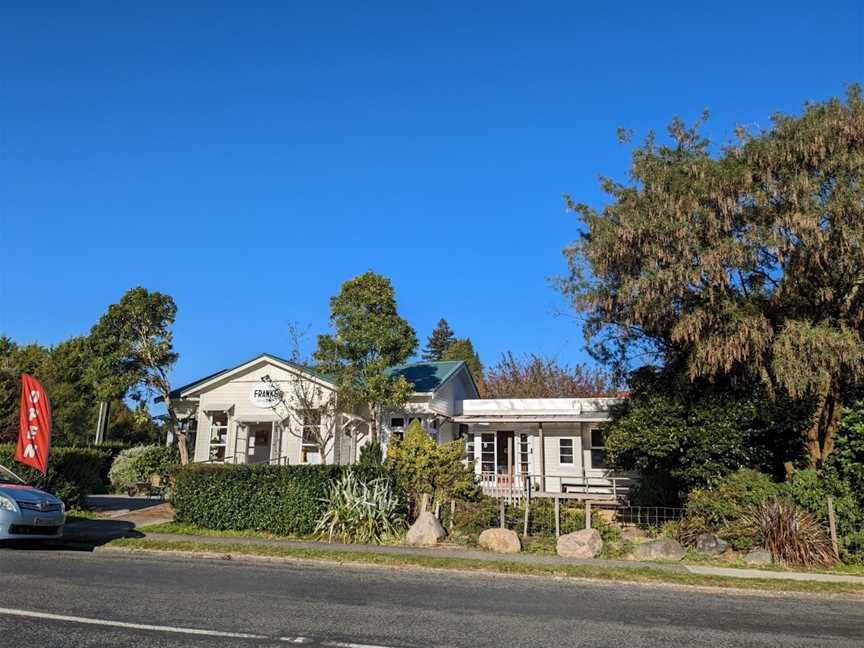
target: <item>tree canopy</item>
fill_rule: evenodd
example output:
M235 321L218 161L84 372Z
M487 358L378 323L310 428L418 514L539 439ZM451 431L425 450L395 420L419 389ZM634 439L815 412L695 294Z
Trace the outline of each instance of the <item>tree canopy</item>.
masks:
M171 403L169 374L178 357L173 348L172 326L176 316L176 306L171 296L141 287L136 287L127 291L116 304L112 304L92 329L90 337L96 351L95 370L100 376L116 376L121 384L131 385L131 396L138 401L154 395L162 399L166 407L168 431L177 441L182 463L188 463L188 450L185 431L179 429L177 418ZM98 382L100 389L110 393L118 388L118 381L103 379Z
M72 337L51 348L34 343L21 346L6 336L0 336L0 441L13 441L17 438L20 390L20 373L27 373L35 376L44 384L50 400L52 411L52 444L62 446L83 446L93 442L100 398L97 386L93 381L94 373L91 368L94 360L94 348L88 336ZM114 441L141 442L152 442L158 439L160 432L145 403L139 403L135 410L131 410L122 399L128 389L128 384L117 399L109 398L112 415L109 421L108 438Z
M343 283L339 294L330 299L330 318L334 333L329 335L319 335L317 349L314 355L319 370L335 377L341 402L365 405L369 409L371 438L376 440L381 415L384 409L401 407L410 395L412 387L402 376L392 380L385 372L387 368L404 362L416 351L418 343L414 329L398 314L394 291L390 279L370 271Z
M451 361L464 361L479 387L483 381L484 377L484 368L478 354L475 350L472 342L470 338L454 339L443 354L440 360Z
M439 361L445 359L444 356L456 338L453 331L445 319L441 318L438 322L435 328L427 339L427 343L422 356L424 360L433 361Z
M579 214L584 228L578 241L565 250L571 272L559 285L584 318L586 337L593 355L622 373L641 357L666 365L681 363L691 379L745 378L759 381L770 396L809 397L817 404L814 423L806 434L811 464L820 465L830 452L843 401L850 387L864 376L864 105L859 86L851 86L845 101L838 99L806 105L801 116L774 115L771 127L754 133L738 128L736 141L714 153L710 140L700 134L701 121L689 127L676 118L669 127L670 144L660 144L652 133L633 152L628 182L601 181L612 202L599 211L568 197L568 205Z
M484 398L574 398L616 395L616 385L611 375L598 368L593 368L580 364L573 367L559 364L555 359L528 353L520 359L511 352L504 353L500 360L486 372L482 387Z

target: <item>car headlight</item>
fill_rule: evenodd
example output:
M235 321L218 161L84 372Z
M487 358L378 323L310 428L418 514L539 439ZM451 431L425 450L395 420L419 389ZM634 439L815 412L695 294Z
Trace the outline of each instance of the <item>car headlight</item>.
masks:
M5 510L11 512L18 512L18 508L14 501L10 498L4 495L0 495L0 510Z
M60 509L62 513L64 513L66 512L65 503L61 501L60 502Z

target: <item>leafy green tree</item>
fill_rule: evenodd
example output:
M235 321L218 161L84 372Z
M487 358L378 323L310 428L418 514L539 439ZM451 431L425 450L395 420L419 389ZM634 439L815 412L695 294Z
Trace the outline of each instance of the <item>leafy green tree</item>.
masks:
M476 383L480 386L483 380L484 372L483 366L478 354L475 350L470 338L462 338L453 340L441 357L441 360L452 361L464 361L468 367Z
M761 381L768 393L815 399L817 411L806 437L811 465L820 465L832 452L833 438L849 388L864 375L864 119L864 102L859 85L851 86L845 102L839 99L806 105L801 116L774 115L772 127L752 134L739 128L737 141L713 154L710 141L699 133L700 121L690 128L676 118L669 127L670 144L659 144L653 133L633 153L628 183L604 178L601 184L612 200L601 212L568 198L568 205L581 216L583 231L579 240L565 250L571 272L559 285L585 319L585 334L595 356L622 371L638 356L653 355L658 364L685 362L691 378L745 377Z
M466 466L464 462L464 443L460 440L439 444L423 429L419 422L415 420L407 427L403 439L393 438L387 452L387 459L396 474L398 482L410 495L415 505L415 511L421 511L423 496L429 496L433 507L454 497L459 493L472 488L474 483L474 473L473 466Z
M91 331L91 339L97 354L94 373L103 377L100 386L104 393L116 393L125 384L134 385L133 399L141 400L155 393L164 402L167 412L167 431L177 442L182 465L188 463L188 450L186 433L178 424L178 419L171 402L169 373L179 355L173 350L173 334L171 328L176 316L176 306L171 296L156 292L151 292L142 287L136 287L127 291L117 304L112 304ZM106 380L105 376L116 376L115 380Z
M48 363L50 351L45 347L35 344L19 345L7 336L0 336L0 440L8 442L16 440L18 435L21 385L20 374L25 373L35 376L39 379L44 379L43 370Z
M605 444L608 461L618 469L640 471L644 483L640 485L640 500L645 503L659 504L677 497L677 493L704 486L712 480L742 468L755 467L782 479L786 462L806 463L801 431L808 426L809 402L794 401L786 397L774 400L768 398L763 387L721 386L703 380L692 383L684 376L643 368L631 376L631 395L614 409L612 421L605 426Z
M864 400L860 400L845 411L843 418L839 427L834 451L830 457L827 466L827 470L834 475L836 479L849 485L851 490L857 498L862 512L864 512Z
M377 441L382 413L386 409L397 409L403 406L411 394L412 386L401 376L393 380L384 372L388 367L402 363L416 351L417 343L415 332L397 312L395 296L390 279L370 271L343 283L339 294L330 299L331 321L334 331L332 335L320 335L314 358L319 363L318 370L335 378L341 404L362 406L368 408L371 440Z
M542 357L534 354L527 354L522 358L518 358L511 352L504 353L499 361L486 372L483 384L483 396L487 398L577 398L616 395L616 385L611 375L599 369L580 364L572 368L558 363L555 359Z
M432 333L427 339L427 344L422 356L424 360L431 361L438 361L446 359L444 356L456 339L454 333L445 319L441 318Z

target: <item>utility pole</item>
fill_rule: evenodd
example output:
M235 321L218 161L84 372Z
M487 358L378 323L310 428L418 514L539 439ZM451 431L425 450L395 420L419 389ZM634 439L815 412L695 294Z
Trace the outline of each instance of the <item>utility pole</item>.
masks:
M99 412L96 429L95 440L95 445L100 445L106 440L108 422L110 414L110 402L106 401L101 401L99 405Z

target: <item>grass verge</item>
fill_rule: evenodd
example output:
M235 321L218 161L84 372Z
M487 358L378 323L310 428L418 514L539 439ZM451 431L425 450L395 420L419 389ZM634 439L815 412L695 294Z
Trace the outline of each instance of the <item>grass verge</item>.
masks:
M229 554L300 560L312 560L403 567L414 567L475 572L583 578L644 583L664 583L677 585L788 592L864 594L864 586L852 583L840 583L770 579L746 579L718 576L709 576L644 567L616 567L585 565L543 565L504 561L418 555L399 555L323 549L313 549L263 545L221 544L216 547L210 543L174 540L143 539L115 539L109 546L134 550L189 552L218 556Z

